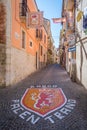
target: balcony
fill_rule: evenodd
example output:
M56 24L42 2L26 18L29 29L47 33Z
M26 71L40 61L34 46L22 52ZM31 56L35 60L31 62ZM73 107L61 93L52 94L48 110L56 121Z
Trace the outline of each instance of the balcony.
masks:
M21 22L26 22L26 16L28 12L29 14L29 9L27 5L28 4L22 3L20 3L19 6L19 15Z

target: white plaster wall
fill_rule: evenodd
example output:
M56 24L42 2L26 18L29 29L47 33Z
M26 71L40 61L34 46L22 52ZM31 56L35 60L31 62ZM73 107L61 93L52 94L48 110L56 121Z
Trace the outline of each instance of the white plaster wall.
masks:
M82 45L81 47L81 43L77 43L76 48L76 65L77 77L77 81L80 81L85 87L86 89L87 87L87 38L86 40L82 40ZM86 37L87 37L87 34L86 36L83 30L83 19L81 19L80 22L76 23L76 27L77 26L80 33L82 39ZM79 9L83 11L84 11L84 8L87 7L87 1L85 0L83 0L81 4L80 2Z
M66 69L68 73L69 71L69 55L67 50L66 52Z
M80 51L80 43L78 43L78 45L76 47L76 73L78 81L79 83L80 79L80 69L81 62L81 58L80 54L81 56Z
M82 83L87 89L87 42L83 45L85 49L85 52L83 48L82 50L83 54L83 58L82 71ZM86 50L86 55L85 53Z
M76 64L77 68L76 66L77 74L77 81L80 81L87 89L87 57L84 51L83 47L81 47L81 46L79 43L76 47ZM87 54L87 43L86 43L82 45L85 46L84 47ZM81 51L82 48L82 52Z

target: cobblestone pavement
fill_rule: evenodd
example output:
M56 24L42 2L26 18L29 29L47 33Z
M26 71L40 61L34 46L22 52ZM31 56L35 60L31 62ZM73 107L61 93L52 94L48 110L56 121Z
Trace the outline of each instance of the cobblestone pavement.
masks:
M83 86L79 85L74 82L71 81L66 71L58 65L56 63L55 65L51 65L31 75L25 79L21 82L15 85L10 87L11 88L6 88L0 89L0 130L87 130L87 91ZM26 96L23 97L23 96L27 88L31 88L34 90L35 88L42 90L52 89L54 94L56 89L58 92L60 87L62 91L60 91L59 95L56 99L56 103L54 100L54 105L58 103L58 107L56 110L55 108L48 111L46 116L42 116L34 111L35 110L31 111L30 109L25 109L27 108L21 105L24 103L23 105L26 105ZM43 106L46 103L48 102L43 102ZM45 101L49 101L51 100L47 100ZM58 101L60 101L60 105L59 103ZM43 110L40 112L44 112Z

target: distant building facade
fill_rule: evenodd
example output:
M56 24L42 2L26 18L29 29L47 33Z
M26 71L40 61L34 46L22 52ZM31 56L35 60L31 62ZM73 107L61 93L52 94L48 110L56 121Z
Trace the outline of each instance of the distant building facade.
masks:
M51 25L49 20L45 18L44 19L44 26L46 30L48 35L47 40L48 44L47 49L47 64L51 64L54 63L54 56L55 58L54 51L54 44L53 46L54 42L51 31Z

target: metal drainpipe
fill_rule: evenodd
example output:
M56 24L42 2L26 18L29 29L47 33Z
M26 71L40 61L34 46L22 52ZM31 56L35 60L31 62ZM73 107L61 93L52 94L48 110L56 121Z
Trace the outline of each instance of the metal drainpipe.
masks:
M74 30L75 40L75 44L76 42L76 24L75 20L76 12L76 0L74 0ZM76 44L75 45L76 47Z
M76 0L74 0L74 35L75 35L75 47L76 47L76 41L77 41L77 33L76 33ZM73 78L73 81L76 81L76 61L75 61L75 66L74 66L75 68L74 68L75 70L74 70L74 78ZM76 52L75 52L75 55L76 55ZM76 56L75 56L76 57ZM76 59L75 60L76 60Z

